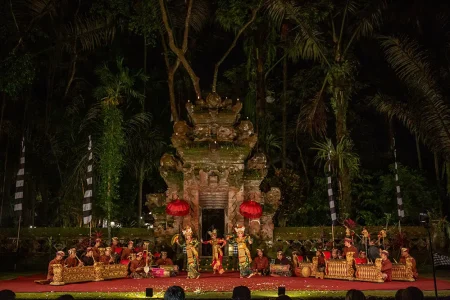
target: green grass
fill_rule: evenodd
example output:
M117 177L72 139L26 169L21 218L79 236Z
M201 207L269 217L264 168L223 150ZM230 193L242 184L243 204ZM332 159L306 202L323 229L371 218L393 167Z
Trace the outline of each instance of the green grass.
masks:
M78 299L163 299L164 294L161 292L156 294L151 298L146 298L144 292L106 293L101 293L97 292L91 293L84 293L72 292L71 295ZM323 300L332 299L344 299L345 297L346 291L297 291L289 292L286 293L293 299L319 299ZM187 299L231 299L231 292L207 292L205 293L187 293ZM17 293L17 299L55 299L60 296L67 293ZM364 291L365 295L374 299L393 299L396 291L374 291ZM277 295L277 291L252 291L252 299L276 299ZM439 297L445 297L450 296L450 290L439 291ZM435 293L431 291L424 292L426 298L433 298Z

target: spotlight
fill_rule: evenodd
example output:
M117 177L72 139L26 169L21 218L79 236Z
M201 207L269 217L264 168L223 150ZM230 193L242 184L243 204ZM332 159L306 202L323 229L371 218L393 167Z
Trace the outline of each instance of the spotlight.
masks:
M280 287L282 286L278 287L278 296L285 295L286 290L285 287Z
M153 289L151 288L146 288L146 297L153 297Z

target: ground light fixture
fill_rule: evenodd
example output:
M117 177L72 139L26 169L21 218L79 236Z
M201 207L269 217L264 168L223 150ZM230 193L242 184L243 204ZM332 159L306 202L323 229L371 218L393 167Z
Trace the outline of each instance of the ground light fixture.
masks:
M146 297L153 297L153 288L146 288Z

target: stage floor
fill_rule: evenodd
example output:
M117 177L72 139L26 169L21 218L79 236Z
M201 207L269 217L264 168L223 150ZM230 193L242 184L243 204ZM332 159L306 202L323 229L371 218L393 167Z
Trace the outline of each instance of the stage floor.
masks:
M185 274L181 273L178 277L170 278L128 279L120 279L97 282L91 282L72 284L61 286L42 285L34 283L34 280L45 279L45 275L40 275L21 277L16 278L18 279L0 281L0 290L5 289L10 289L17 293L56 292L101 292L105 293L118 292L141 292L148 288L152 288L156 292L164 292L169 286L178 285L184 288L186 292L194 293L209 292L231 292L235 286L243 285L247 286L253 291L276 291L279 286L285 286L287 291L346 291L350 289L387 291L393 291L410 286L415 286L424 291L430 291L434 290L433 279L421 278L415 282L402 282L374 283L325 279L291 277L287 278L275 277L262 277L256 276L249 279L246 278L240 279L238 272L230 272L222 275L214 275L211 273L203 273L199 279L186 279ZM437 284L438 290L450 290L450 281L438 280Z

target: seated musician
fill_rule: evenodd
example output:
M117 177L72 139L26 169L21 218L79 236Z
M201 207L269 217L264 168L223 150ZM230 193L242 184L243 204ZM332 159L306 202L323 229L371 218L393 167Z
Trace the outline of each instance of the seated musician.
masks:
M100 252L99 248L101 247L101 240L102 239L98 238L95 240L95 244L93 248L92 249L93 253L93 257L95 261L99 261L100 257Z
M376 259L379 258L380 258L380 252L379 247L376 246L376 241L377 240L373 239L369 242L369 246L367 256L370 261L375 262Z
M167 253L166 251L162 251L161 253L161 257L156 261L156 265L160 266L163 265L174 265L172 260L171 259L167 257Z
M345 246L343 250L343 257L346 258L346 254L350 252L353 252L353 257L356 258L358 257L358 250L354 245L353 247L353 243L352 239L348 238L345 238L344 243Z
M409 258L411 259L412 265L412 270L414 279L417 279L418 277L418 273L415 260L409 253L409 249L407 248L401 248L401 254L400 263L402 264L406 264L406 259Z
M303 261L303 256L297 251L293 251L292 254L292 263L294 268L298 268Z
M128 244L127 248L123 249L121 256L121 261L126 260L128 260L129 256L134 252L133 249L133 241L129 241Z
M104 264L113 264L114 262L114 260L112 256L111 255L111 247L107 247L104 254L100 256L99 261L100 262L102 262Z
M92 247L88 247L86 251L86 253L81 259L84 266L93 266L94 264L93 252Z
M359 257L355 259L355 263L358 264L367 264L368 262L366 255L366 252L364 251L360 251L359 256Z
M332 251L330 260L331 259L335 260L338 259L342 259L341 252L339 249L333 248Z
M69 258L68 256L64 262L65 266L66 267L70 268L72 267L83 266L83 263L79 260L77 256L76 250L75 248L71 248L68 252L69 254Z
M382 277L385 282L388 282L392 280L392 264L388 257L389 256L389 252L386 250L382 250L381 254L382 264L381 270L382 274Z
M264 256L263 249L257 249L257 257L253 259L252 264L252 270L253 272L247 277L250 278L255 275L259 275L264 276L268 274L269 274L269 262L268 258Z
M121 257L120 256L120 255L123 249L120 247L119 243L119 239L117 237L113 237L112 239L111 248L111 254L115 259L115 261L119 260L117 256Z
M146 274L144 268L146 266L145 259L143 259L143 254L144 253L141 252L137 253L136 258L130 262L129 268L130 272L130 277L135 279L146 278L150 277L147 272Z
M54 274L53 271L53 265L56 264L63 264L63 258L65 255L66 254L62 251L58 251L55 258L49 262L48 269L47 280L52 282Z
M316 253L317 259L318 257L317 271L320 272L324 272L325 268L325 257L322 251L323 250L317 250Z
M289 268L291 264L290 262L284 255L282 251L278 251L277 253L277 257L275 260L275 264L278 265L289 265ZM274 277L290 277L292 274L290 267L288 271L272 271L272 273L270 275Z

